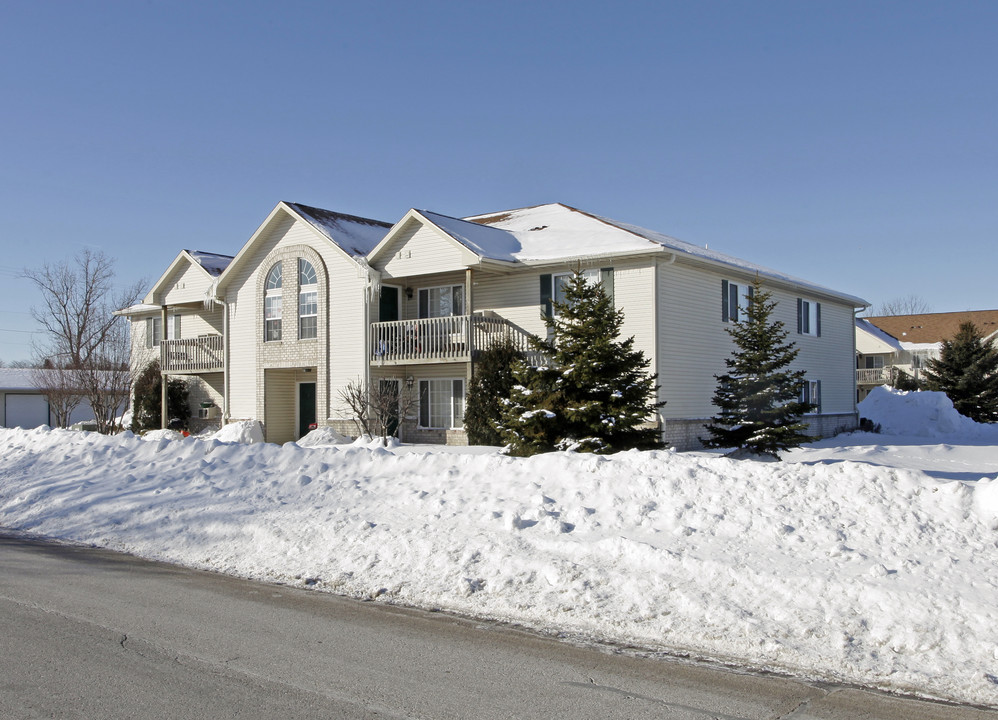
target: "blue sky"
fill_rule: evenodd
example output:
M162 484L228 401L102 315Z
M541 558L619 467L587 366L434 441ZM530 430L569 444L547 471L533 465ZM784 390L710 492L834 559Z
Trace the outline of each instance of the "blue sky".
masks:
M993 269L998 232L998 2L516 2L138 2L7 1L0 4L0 244L0 360L29 358L32 322L26 311L41 300L18 270L68 258L85 245L116 255L121 282L158 278L182 247L234 254L279 200L289 200L394 222L412 206L457 216L557 201L702 244L878 303L914 292L936 312L998 308Z

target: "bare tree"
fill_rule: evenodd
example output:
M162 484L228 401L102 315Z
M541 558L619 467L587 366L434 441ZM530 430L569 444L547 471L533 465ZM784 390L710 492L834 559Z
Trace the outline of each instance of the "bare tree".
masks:
M931 312L931 308L927 302L921 297L913 293L892 299L881 303L878 307L875 314L877 316L893 316L923 314Z
M376 387L370 387L362 381L352 381L338 393L340 397L353 413L353 418L361 434L372 437L378 436L386 446L390 437L397 437L402 420L408 417L416 406L416 397L409 386L403 388L400 380L379 380Z
M30 309L32 316L46 332L46 345L39 349L42 356L53 358L55 365L72 371L78 388L91 404L99 432L112 432L118 428L117 417L126 404L131 389L131 377L128 370L130 349L127 320L113 315L113 311L135 303L140 296L143 283L139 282L116 292L114 282L114 260L101 251L84 248L72 260L44 265L36 269L25 269L21 275L34 283L43 297L43 306Z
M33 368L31 372L31 384L44 395L48 402L52 422L55 427L64 428L69 426L73 411L79 406L84 399L84 393L81 388L78 376L75 370L64 367L58 367L49 362L41 367Z

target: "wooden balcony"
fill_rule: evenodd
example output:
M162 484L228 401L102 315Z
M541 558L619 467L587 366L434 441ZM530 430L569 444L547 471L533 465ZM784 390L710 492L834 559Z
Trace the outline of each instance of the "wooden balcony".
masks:
M185 374L209 372L219 372L223 370L223 336L219 334L213 334L192 338L164 340L160 343L162 372L166 374Z
M480 352L506 338L511 339L516 348L527 355L530 362L539 364L543 357L531 349L528 340L530 335L502 318L479 315L461 315L444 317L371 323L371 362L380 365L424 364L431 363L469 362Z

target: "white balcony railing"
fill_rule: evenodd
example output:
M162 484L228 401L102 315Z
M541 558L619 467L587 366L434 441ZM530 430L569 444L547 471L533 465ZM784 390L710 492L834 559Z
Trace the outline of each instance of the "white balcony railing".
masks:
M164 340L160 343L162 372L167 374L174 373L185 373L221 371L223 367L223 336L219 334L212 334L196 338L174 339Z
M880 368L865 368L857 369L857 383L861 385L883 385L889 383L891 375L891 368L886 367Z
M529 346L529 334L501 318L478 315L454 316L371 323L371 361L380 364L466 362L472 359L477 352L488 348L505 338L511 339L516 349L530 356L536 355Z

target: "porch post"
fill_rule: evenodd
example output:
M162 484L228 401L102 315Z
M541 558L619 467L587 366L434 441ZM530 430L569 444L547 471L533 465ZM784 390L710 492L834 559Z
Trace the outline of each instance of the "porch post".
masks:
M168 424L167 386L168 382L168 377L165 371L166 367L167 354L165 341L167 334L167 305L161 306L161 327L160 350L161 380L161 429L166 429Z
M473 310L474 306L473 301L473 271L471 267L466 268L465 288L465 302L467 311L468 319L465 330L466 333L465 346L468 350L468 362L466 374L467 383L470 384L473 373L473 356L475 348L472 343L475 337L473 326ZM469 385L466 384L466 392Z

